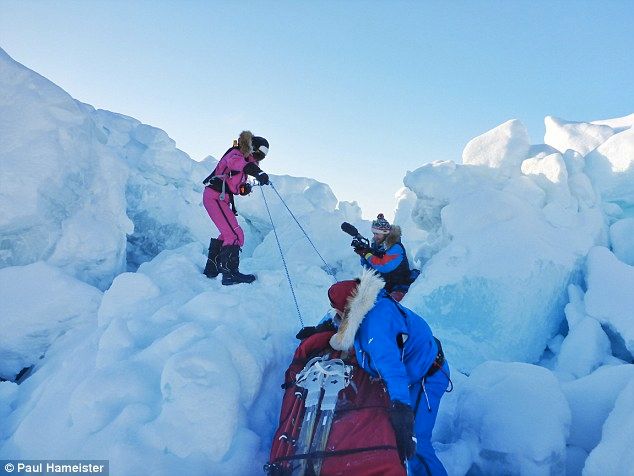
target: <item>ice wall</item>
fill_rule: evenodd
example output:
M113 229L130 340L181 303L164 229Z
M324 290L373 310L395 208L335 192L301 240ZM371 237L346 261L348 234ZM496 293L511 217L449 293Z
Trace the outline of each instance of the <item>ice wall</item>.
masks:
M573 151L563 154L530 146L525 129L518 121L510 121L470 141L463 155L463 164L436 161L407 174L403 183L418 196L411 216L418 226L429 233L428 241L419 249L419 256L427 260L421 276L411 289L404 302L427 318L440 336L446 341L457 367L466 371L487 360L537 362L549 339L557 332L564 316L563 309L567 299L566 289L569 283L578 282L585 255L594 244L606 242L601 205L588 178L584 173L584 158Z
M205 216L199 213L201 182L207 172L206 167L193 161L162 131L125 116L95 109L77 101L56 85L11 59L4 51L0 50L0 172L3 178L0 196L0 267L24 265L38 261L44 261L104 290L118 273L137 266L165 249L171 249L192 241L208 239L210 227Z

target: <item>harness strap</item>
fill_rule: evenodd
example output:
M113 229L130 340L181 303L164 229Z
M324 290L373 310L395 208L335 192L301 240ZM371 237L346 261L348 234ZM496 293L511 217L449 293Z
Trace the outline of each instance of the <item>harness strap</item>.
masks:
M297 460L312 459L322 459L335 456L340 456L353 454L362 452L382 450L397 450L397 446L387 445L379 445L370 447L356 448L341 450L325 451L308 453L279 457L274 460L271 465L282 462Z
M210 187L215 190L221 192L219 199L224 201L226 192L226 179L243 172L242 170L232 170L227 166L226 161L223 162L224 157L232 150L237 147L233 147L227 150L218 163L212 174L203 180L203 184ZM221 165L224 167L224 171L219 174L219 169ZM232 205L234 214L237 214L234 206ZM217 182L222 180L222 186Z
M414 409L414 414L416 415L419 407L422 395L424 394L427 402L427 407L429 412L431 412L431 406L430 406L425 387L425 382L426 378L433 375L441 369L445 362L445 358L440 341L435 337L434 338L438 347L438 351L437 355L427 373L423 377L421 381L421 386L419 391ZM452 386L453 389L453 383Z

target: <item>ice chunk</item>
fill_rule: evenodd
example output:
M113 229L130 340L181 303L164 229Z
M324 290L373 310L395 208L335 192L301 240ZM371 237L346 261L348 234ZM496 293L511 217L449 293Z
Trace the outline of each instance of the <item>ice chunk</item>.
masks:
M598 321L591 318L585 318L572 327L563 342L559 353L557 357L557 363L556 370L567 373L575 378L579 378L589 374L601 365L607 361L611 350L609 338L602 329Z
M99 309L99 326L105 326L113 319L133 315L138 311L138 306L143 306L145 302L158 296L160 292L157 286L146 275L139 273L123 273L116 278L112 285L104 295L104 298Z
M618 132L634 127L634 114L630 114L630 115L618 118L609 119L605 120L600 120L592 121L592 124L606 125L612 128Z
M584 156L607 140L615 132L612 128L606 125L601 125L582 122L565 121L561 119L551 116L546 116L544 121L546 130L544 140L545 143L554 147L562 153L566 152L569 149L574 150Z
M417 225L429 233L429 242L419 250L431 257L426 263L421 276L412 286L404 302L426 318L440 337L446 341L455 365L466 371L479 363L492 359L537 362L549 339L558 331L567 297L565 288L578 274L582 265L581 258L602 235L603 221L600 210L595 207L579 212L561 207L557 210L541 209L544 191L528 176L506 179L498 177L491 169L434 162L406 175L405 184L419 197L411 216ZM560 157L556 160L559 172L565 176L565 167ZM512 192L511 183L520 185L521 193ZM565 182L561 186L564 191L567 186Z
M616 202L634 203L634 166L634 129L629 129L612 136L600 146L586 156L586 173L590 178L604 200Z
M566 444L571 418L570 409L557 380L550 371L540 367L518 363L505 363L489 361L477 367L460 389L455 414L454 439L466 443L470 448L474 466L483 474L562 474L565 467L566 455Z
M609 231L612 250L616 257L621 261L631 266L634 266L634 218L624 218L612 224Z
M561 154L557 153L541 158L531 158L522 162L521 167L522 174L533 176L536 183L546 192L547 202L557 201L564 207L570 206L571 202L571 197L570 190L568 186L568 175L565 162Z
M116 274L122 271L122 259L126 233L132 232L132 225L126 214L124 191L128 170L102 142L102 135L83 107L57 86L9 58L4 52L0 52L0 108L2 112L0 119L0 174L3 178L0 199L0 267L25 264L51 259L52 264L60 266L80 279L104 289Z
M428 236L428 233L420 229L413 220L412 215L413 210L416 204L416 196L412 191L403 186L396 194L397 204L397 208L394 219L393 224L401 227L402 237L402 243L406 249L411 268L416 267L416 253L426 240Z
M334 194L328 185L317 182L308 187L303 193L306 198L317 208L330 212L334 211L338 202Z
M0 381L0 418L4 422L8 421L8 417L15 408L18 394L18 384L8 381ZM6 439L8 435L8 428L4 428L0 427L0 440Z
M583 476L606 475L628 475L634 467L634 454L632 450L632 443L634 439L634 379L632 379L619 395L610 414L605 422L601 441L595 449L590 453L583 470Z
M162 397L161 412L157 419L142 430L158 449L164 448L182 458L186 457L203 448L213 461L220 461L229 449L237 431L240 408L236 403L239 397L239 376L223 343L214 339L207 339L198 342L189 349L175 354L166 363L161 376L161 391ZM213 408L215 411L199 411L205 408Z
M604 422L614 407L616 398L628 383L634 379L634 365L615 365L601 367L590 375L573 381L562 383L562 388L570 405L572 416L572 423L568 440L569 445L580 447L589 453L599 443L602 437L601 433Z
M507 175L516 175L519 171L521 162L529 156L530 144L527 130L523 123L515 119L504 123L471 140L466 146L462 155L462 162L466 165L481 165L498 169Z
M585 160L581 155L574 151L568 150L563 156L568 173L568 183L572 197L577 203L579 212L594 207L597 203L597 195L589 178L584 172L585 166Z
M566 452L566 470L565 474L569 476L578 475L582 474L583 468L588 455L588 452L579 447L573 446L568 446Z
M0 269L0 347L0 377L11 380L24 368L36 364L49 347L61 334L78 325L95 325L95 313L103 296L98 289L81 282L42 262L38 262L25 266L17 266Z
M587 291L585 297L585 305L587 314L593 317L609 327L621 336L628 351L634 355L634 292L634 268L618 260L610 250L604 247L596 247L590 250L587 260Z

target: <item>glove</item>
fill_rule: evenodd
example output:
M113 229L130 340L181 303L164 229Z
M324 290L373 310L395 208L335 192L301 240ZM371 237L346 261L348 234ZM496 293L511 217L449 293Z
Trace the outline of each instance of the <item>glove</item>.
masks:
M270 183L269 180L268 174L267 174L264 172L260 172L256 177L256 178L260 184L261 185L267 185Z
M333 323L332 319L330 319L316 326L310 326L304 327L297 333L296 338L300 340L303 340L313 335L321 332L330 331L335 331L337 330Z
M389 411L390 421L394 430L398 452L402 461L409 459L415 454L416 444L413 438L414 416L414 412L410 406L399 401L394 401Z
M245 196L251 193L252 189L251 183L245 182L239 185L238 189L239 195L244 196Z
M372 253L371 249L366 247L355 247L354 250L355 253L362 257L365 257L366 254L371 253Z

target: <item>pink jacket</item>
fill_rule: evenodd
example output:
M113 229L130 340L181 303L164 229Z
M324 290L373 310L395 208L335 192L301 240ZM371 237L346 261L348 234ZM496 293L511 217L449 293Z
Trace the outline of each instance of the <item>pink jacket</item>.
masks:
M226 155L222 157L217 166L214 175L223 177L225 180L226 186L228 190L235 194L239 194L239 185L247 180L247 175L244 171L245 166L249 163L255 163L257 166L257 162L253 156L249 155L246 159L240 151L236 148L229 151Z

